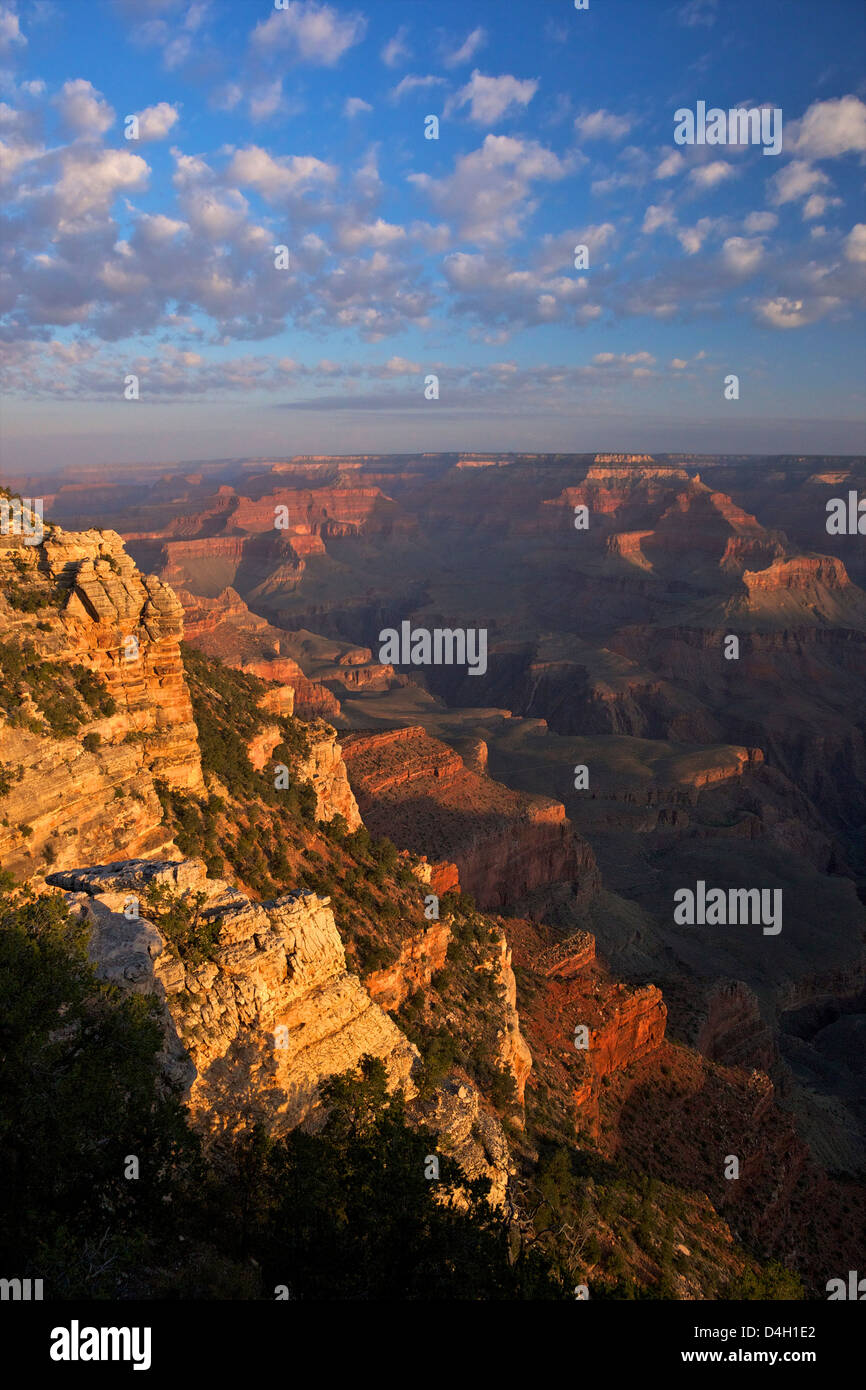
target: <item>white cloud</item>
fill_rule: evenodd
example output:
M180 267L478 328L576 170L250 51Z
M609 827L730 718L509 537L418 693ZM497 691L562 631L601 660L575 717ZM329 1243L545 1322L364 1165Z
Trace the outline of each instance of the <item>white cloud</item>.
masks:
M56 101L61 117L67 126L78 135L95 136L103 134L114 122L115 114L111 107L87 79L75 79L65 82Z
M389 376L417 375L421 370L420 365L399 356L393 356L386 361L381 369L381 374Z
M853 94L839 98L813 103L795 128L793 146L797 152L812 158L832 158L851 152L866 152L866 104Z
M370 112L373 108L371 104L358 97L348 97L344 105L344 115L351 119L363 112Z
M805 221L812 221L822 217L829 208L842 205L842 199L837 197L830 197L819 194L813 194L807 198L802 209L802 216Z
M689 176L691 181L701 189L711 189L734 175L736 171L732 164L719 160L698 166L692 170Z
M583 139L607 139L616 140L624 137L629 131L631 127L631 122L629 118L616 115L604 109L599 109L594 112L585 114L577 117L574 122L576 131Z
M850 231L844 242L846 258L851 262L860 263L866 263L866 223L857 223Z
M265 120L274 115L281 105L283 100L282 79L277 77L273 81L252 93L249 99L249 110L250 116L253 121Z
M177 107L167 102L163 101L146 108L139 113L139 138L145 141L163 139L177 122L179 115Z
M764 255L764 246L761 238L751 239L735 236L725 240L722 247L722 255L726 267L737 275L749 275L759 267Z
M603 352L595 354L592 360L594 365L604 366L623 365L642 365L649 366L655 364L656 358L646 350L631 354L615 354L611 352Z
M664 179L672 177L682 171L686 162L680 151L672 151L664 157L655 170L654 177L658 179Z
M85 146L71 146L63 155L61 177L55 188L59 227L63 229L85 217L107 214L118 192L144 188L150 168L144 159L125 150L103 150L96 152Z
M478 150L459 157L450 176L437 180L426 174L409 174L409 180L428 194L438 211L459 221L465 236L474 240L495 242L517 235L526 219L536 208L530 197L532 181L553 181L564 177L570 166L537 142L489 134Z
M250 42L258 49L263 50L278 47L290 49L303 61L320 66L334 66L346 51L360 41L366 29L366 21L361 14L340 12L329 4L320 4L313 0L289 0L288 7L274 12L268 19L257 23Z
M412 57L412 53L406 41L408 34L408 26L403 25L399 27L396 33L384 46L381 52L381 57L386 66L394 67Z
M700 250L707 236L717 224L715 219L704 217L691 227L678 229L675 234L685 252L689 255L694 255Z
M417 75L406 75L391 92L392 99L398 100L414 91L445 84L445 79L441 77L432 75L421 76Z
M778 223L778 215L769 211L756 211L747 215L744 221L744 229L750 233L758 233L767 232L774 229Z
M25 45L27 41L25 36L21 33L17 14L10 8L3 5L0 9L0 52L6 52L14 45Z
M480 124L491 124L514 110L525 108L532 99L539 85L537 79L518 79L510 75L489 78L476 69L472 73L470 80L449 102L446 110L458 109L468 104L470 108L470 119Z
M403 227L389 223L380 218L374 224L354 224L343 227L339 236L340 245L351 250L366 246L383 247L404 239L406 234Z
M459 47L444 58L445 66L454 67L471 60L474 55L486 42L487 35L483 27L479 26L470 32L465 40Z
M796 299L780 296L760 302L756 307L759 317L771 327L782 329L798 328L813 323L837 307L840 301L836 296L817 296L810 300Z
M827 175L802 160L793 160L788 166L778 171L770 180L770 184L772 200L779 205L788 203L807 196L815 189L830 183Z
M676 220L671 208L665 205L650 205L646 211L641 231L645 234L650 234L661 228L673 228L676 224Z
M802 326L807 320L804 310L804 301L783 297L779 297L761 302L758 306L758 311L761 317L773 327L782 328L789 328Z
M299 194L312 187L331 184L336 180L336 168L312 156L288 156L275 158L259 146L250 146L235 152L226 175L234 182L256 189L266 199L275 201Z

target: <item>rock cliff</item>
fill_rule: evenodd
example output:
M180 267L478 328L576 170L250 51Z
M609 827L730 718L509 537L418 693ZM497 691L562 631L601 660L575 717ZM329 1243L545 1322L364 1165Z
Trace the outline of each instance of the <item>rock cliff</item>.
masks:
M0 710L0 864L16 873L34 874L45 863L70 864L107 851L141 855L163 852L169 844L154 783L158 780L173 788L196 792L203 788L196 728L181 659L182 609L173 592L156 577L140 574L115 532L95 530L72 534L47 526L41 545L26 546L20 536L0 536L0 645L3 655L3 698Z
M327 1077L354 1067L365 1053L383 1059L391 1084L413 1090L411 1075L418 1053L354 975L347 973L344 951L327 898L308 893L286 896L269 903L254 903L219 880L208 879L200 860L176 862L132 861L54 873L48 882L65 891L69 905L92 923L91 953L102 975L124 987L155 994L163 1000L167 1059L176 1076L186 1073L190 1108L210 1129L230 1129L258 1118L277 1134L303 1122L316 1125L320 1086ZM219 933L208 958L195 963L183 959L159 926L160 914L147 906L150 890L159 887L197 911L201 922ZM139 919L127 919L131 900L137 904Z
M566 819L563 805L548 798L514 791L483 774L469 769L456 752L417 726L380 733L352 733L343 739L344 758L365 822L373 832L388 835L400 846L456 864L462 889L472 894L481 907L496 910L558 882L570 882L578 895L590 896L598 889L598 873L592 852Z

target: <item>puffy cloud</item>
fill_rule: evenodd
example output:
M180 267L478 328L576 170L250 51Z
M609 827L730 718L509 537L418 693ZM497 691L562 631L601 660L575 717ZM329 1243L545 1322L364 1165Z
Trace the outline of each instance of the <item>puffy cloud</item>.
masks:
M26 37L21 33L18 16L9 6L3 5L0 9L0 53L8 52L15 46L22 46L27 44Z
M21 167L42 156L44 152L42 145L33 144L26 140L17 140L11 143L0 140L0 184L4 184L12 180Z
M833 296L821 296L808 300L779 296L760 302L757 306L758 316L769 326L780 329L798 328L809 324L822 317L839 303L838 298Z
M470 80L449 102L446 111L454 110L469 105L469 116L472 121L488 125L515 111L526 107L533 97L539 85L537 79L522 80L510 75L489 78L476 69L472 73Z
M807 198L802 210L802 216L805 221L811 221L823 217L826 211L833 206L841 206L842 202L840 198L826 196L819 194L813 194Z
M691 227L684 227L676 229L676 236L685 252L690 256L696 254L701 248L707 236L717 225L716 219L704 217Z
M371 104L358 97L348 97L344 105L344 114L347 118L351 119L363 112L370 112L373 108Z
M404 239L406 234L404 228L387 222L380 218L374 224L350 224L341 229L338 238L340 245L351 251L364 246L383 247Z
M320 66L334 66L348 49L360 42L366 28L366 21L362 14L341 12L328 4L320 4L313 0L289 0L287 8L276 10L268 19L257 23L251 39L254 48L265 50L277 47L291 50L301 61Z
M769 211L756 211L747 215L744 221L744 229L750 233L761 233L773 230L778 225L778 215Z
M710 189L734 176L736 171L733 165L724 161L718 160L706 164L700 165L691 170L689 178L699 189Z
M764 256L764 246L761 238L752 239L736 236L726 239L722 247L722 255L725 266L738 276L750 274L758 268Z
M598 305L590 306L582 302L587 292L587 277L575 275L572 269L573 234L569 234L568 257L549 254L545 259L556 261L552 271L548 264L528 268L517 268L500 254L458 252L446 257L443 266L444 277L455 295L455 308L461 314L467 314L489 327L506 325L511 329L521 326L560 321L576 317L596 318L602 311ZM552 254L555 243L566 238L552 239L547 251ZM565 266L569 273L561 273Z
M312 156L287 156L275 158L260 146L250 146L235 152L226 175L232 182L255 189L269 202L277 202L303 194L307 189L334 184L337 172L335 167Z
M857 263L866 263L866 223L857 223L851 230L845 239L845 255L848 260Z
M840 156L850 152L866 152L866 104L853 94L838 98L813 103L796 126L794 132L793 147L798 153L810 158L828 158Z
M399 356L394 356L387 360L380 370L382 375L392 377L418 374L422 370L420 365Z
M87 79L75 79L65 82L56 101L62 120L76 135L91 136L101 136L115 121L115 112Z
M776 173L770 180L771 199L779 206L807 196L815 189L828 184L829 180L826 174L802 160L793 160L790 164Z
M63 153L61 163L62 173L53 193L56 204L58 223L61 229L84 218L107 214L117 195L122 191L140 190L145 186L150 169L143 158L126 150L93 150L85 146L73 146Z
M537 142L490 134L479 149L458 158L452 175L437 180L426 174L409 174L410 181L427 193L439 212L460 221L464 237L480 242L496 242L516 235L536 207L530 196L532 183L536 181L556 181L568 173L568 163Z
M179 117L179 112L177 107L167 102L162 101L141 111L138 116L139 122L139 138L146 141L163 139L175 125Z
M182 197L183 210L192 229L214 240L221 240L236 235L245 225L249 208L246 200L238 190L232 189L220 192L206 188L195 187L186 191Z
M283 102L283 96L282 79L278 77L261 88L251 93L249 97L249 111L251 120L255 122L269 119L279 110Z
M661 228L672 228L676 226L676 219L671 208L666 205L650 205L646 211L641 230L645 234L651 234Z
M609 139L616 140L624 137L631 128L631 122L629 118L616 115L603 109L599 109L594 112L578 116L575 120L575 129L580 136L585 139Z
M655 179L666 179L674 176L682 171L686 163L681 151L675 150L667 154L657 166L654 175Z
M444 60L445 65L449 67L455 67L471 60L479 49L483 46L487 39L487 34L483 27L479 26L469 33L461 45L455 50L445 55Z

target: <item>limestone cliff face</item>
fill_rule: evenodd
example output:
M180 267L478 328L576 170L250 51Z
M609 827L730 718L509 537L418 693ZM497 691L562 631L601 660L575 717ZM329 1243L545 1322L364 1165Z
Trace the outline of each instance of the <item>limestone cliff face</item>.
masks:
M450 923L444 921L432 921L427 929L406 939L395 962L389 967L373 972L365 978L365 986L373 999L389 1011L398 1010L412 990L429 988L432 976L444 966L451 935Z
M325 1078L354 1067L365 1053L383 1059L392 1086L404 1086L411 1097L417 1051L346 967L345 955L328 900L306 892L263 904L251 901L221 881L208 879L201 860L175 862L131 861L51 874L49 882L66 891L69 904L94 924L90 950L102 974L126 988L155 993L163 1000L167 1061L173 1073L187 1084L190 1110L213 1130L230 1129L257 1119L277 1134L304 1122L314 1127L320 1116L319 1091ZM219 941L204 964L186 965L147 916L146 895L151 885L161 885L184 901L203 893L202 920L219 925ZM129 921L124 914L132 897L140 901L140 919Z
M101 975L122 988L155 995L161 1003L165 1042L162 1057L164 1073L183 1089L193 1120L210 1136L234 1132L257 1121L277 1136L299 1125L314 1131L325 1119L320 1088L329 1077L355 1068L365 1054L383 1060L391 1089L402 1089L409 1104L409 1117L433 1130L432 1151L453 1156L466 1177L490 1180L490 1203L502 1207L513 1164L504 1131L475 1085L455 1069L432 1097L421 1100L416 1093L417 1050L347 965L329 900L307 892L264 903L253 902L222 881L207 878L202 860L167 862L137 860L52 873L47 882L64 892L69 907L91 924L90 953ZM147 912L148 891L155 886L198 908L202 923L219 925L218 941L201 964L185 963ZM447 948L447 935L437 927L430 950L434 959ZM380 979L378 996L388 995Z
M164 852L169 844L153 782L158 778L171 787L194 791L203 788L197 735L181 659L182 609L171 589L155 577L141 574L112 530L69 533L48 525L40 546L25 546L21 537L0 536L0 640L11 650L28 649L27 666L6 693L10 717L0 711L0 763L12 784L0 801L0 847L0 862L15 873L33 874L48 859L60 866L111 853L143 855ZM81 667L101 678L114 711L100 713L75 697L70 674ZM53 694L76 714L59 734L43 714ZM41 695L32 678L43 661Z
M496 964L503 991L503 1024L499 1038L499 1063L512 1077L515 1084L517 1102L522 1112L526 1082L532 1067L532 1053L521 1031L517 1003L516 979L512 967L512 953L504 934L499 940L499 955Z
M344 817L350 830L356 830L362 823L360 811L348 779L346 766L335 728L321 721L317 721L309 725L307 730L310 743L310 756L298 764L298 777L311 783L317 795L317 818L330 822L338 813Z

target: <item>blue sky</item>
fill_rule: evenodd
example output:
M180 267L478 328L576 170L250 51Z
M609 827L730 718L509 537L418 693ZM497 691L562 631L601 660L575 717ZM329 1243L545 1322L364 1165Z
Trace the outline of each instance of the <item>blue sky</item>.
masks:
M4 206L0 288L4 462L7 470L244 455L454 449L853 452L863 448L866 269L866 9L856 0L819 4L787 0L594 0L581 12L568 0L331 3L251 0L0 0L0 131ZM783 152L766 156L759 145L675 145L674 112L706 106L769 106L782 110ZM724 399L725 376L739 376L739 400ZM123 399L126 375L138 376L140 399ZM575 245L589 247L589 268L574 268ZM439 400L424 399L428 374L439 377ZM274 267L276 245L288 247L289 269ZM424 139L428 115L439 118L439 139ZM139 117L139 139L125 139L127 116Z

